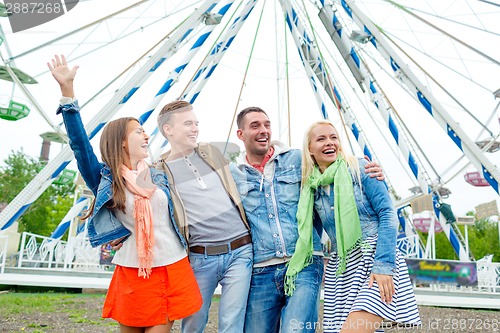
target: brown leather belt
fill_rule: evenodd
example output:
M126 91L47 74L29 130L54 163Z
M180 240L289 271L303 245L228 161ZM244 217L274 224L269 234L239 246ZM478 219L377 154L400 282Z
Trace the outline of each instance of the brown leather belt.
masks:
M196 246L190 247L190 251L194 253L210 255L214 255L225 254L242 246L251 243L251 235L246 235L226 244L214 246Z

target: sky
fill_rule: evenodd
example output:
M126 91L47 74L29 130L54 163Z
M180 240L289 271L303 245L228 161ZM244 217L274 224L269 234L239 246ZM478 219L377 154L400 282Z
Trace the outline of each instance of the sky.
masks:
M60 92L45 63L55 54L65 53L71 65L80 65L75 83L76 94L81 104L84 123L100 112L116 91L125 84L155 50L154 45L200 5L202 1L149 1L109 20L48 44L47 42L137 2L128 0L89 0L80 2L72 11L50 22L21 32L13 33L7 18L0 18L6 42L0 46L3 59L14 57L14 66L34 77L39 84L25 86L33 97L33 102L17 87L6 81L0 82L0 104L12 98L38 104L44 115L33 106L29 116L16 122L0 121L0 167L9 153L21 149L30 156L39 157L42 140L39 135L60 125L62 119L55 114ZM385 1L357 1L358 6L404 50L400 55L451 116L473 141L489 137L476 120L486 125L492 136L500 134L499 113L494 111L500 101L492 92L500 88L500 66L487 60L464 43L499 61L500 30L497 21L500 10L498 6L477 1L456 0L415 2L405 0L398 3L412 8L412 13L421 16L427 23L417 19ZM268 112L273 126L273 138L289 143L293 148L301 148L303 133L308 125L321 117L316 100L290 34L286 33L278 2L260 0L194 104L200 123L199 141L233 142L243 147L237 138L233 119L235 112L249 106L258 105ZM368 64L409 133L405 139L415 143L413 153L433 183L440 179L453 193L444 201L450 204L456 215L463 215L479 204L498 199L498 195L491 187L476 188L464 182L463 174L467 171L475 171L439 125L394 79L390 68L369 43L358 45L361 55ZM328 66L332 80L341 92L344 102L355 114L360 126L392 186L403 199L412 193L408 189L417 185L402 155L398 152L387 126L369 98L353 79L342 58L317 17L318 11L311 2L295 1L297 5L308 9L300 15L308 17L318 44L318 49ZM113 118L124 116L141 116L173 69L180 64L188 49L183 47L159 67ZM233 5L221 23L190 62L174 86L159 103L159 107L180 96L237 5ZM318 94L324 99L331 119L340 132L345 146L352 145L354 154L362 155L351 134L345 134L340 116L323 90ZM155 129L156 112L143 126L150 133ZM54 142L51 146L51 159L58 154L63 146ZM500 160L498 151L485 156L497 166ZM357 30L347 18L344 31ZM460 102L463 108L443 93L443 88ZM453 39L428 25L433 24L450 34ZM91 141L97 148L99 135ZM441 83L441 89L430 77Z

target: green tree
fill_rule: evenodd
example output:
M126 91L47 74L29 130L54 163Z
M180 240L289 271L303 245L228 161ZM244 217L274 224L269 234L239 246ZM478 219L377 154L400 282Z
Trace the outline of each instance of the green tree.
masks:
M236 152L232 153L229 153L228 160L229 158L229 162L231 162L236 163L239 156L240 156L241 152Z
M472 253L476 260L480 259L489 254L493 254L493 261L500 262L500 250L498 228L498 222L487 218L476 220L475 224L467 227L468 235L469 251ZM455 252L444 232L435 234L436 258L441 259L459 260L458 256ZM421 238L425 244L427 237L427 233L419 232ZM465 237L465 226L459 225L459 229L463 237ZM471 216L475 216L474 212L469 212L465 215Z
M441 259L458 260L458 256L455 254L454 250L444 232L440 232L435 234L435 240L436 258ZM428 234L418 231L420 237L426 246Z
M498 228L497 221L493 221L487 218L476 220L476 221L474 226L468 226L468 235L469 247L476 260L480 259L489 254L493 254L493 261L498 262L500 261L500 250ZM465 226L458 226L464 236Z
M436 258L443 259L459 260L458 256L455 252L449 240L444 232L440 232L439 234L436 234Z
M57 185L52 184L26 211L18 220L20 225L19 230L21 232L25 231L45 236L49 236L73 204L74 192L75 186L73 182L69 184ZM12 151L4 161L4 165L0 167L0 203L7 204L15 198L19 193L43 168L46 164L25 154L22 149L16 152Z

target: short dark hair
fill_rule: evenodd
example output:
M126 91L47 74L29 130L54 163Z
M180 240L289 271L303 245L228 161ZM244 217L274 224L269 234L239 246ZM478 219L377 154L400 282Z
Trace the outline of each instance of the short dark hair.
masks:
M243 128L244 118L247 114L254 112L259 112L264 114L267 116L268 116L266 112L262 109L259 107L254 107L248 107L242 110L238 113L236 122L237 122L238 129L242 129Z

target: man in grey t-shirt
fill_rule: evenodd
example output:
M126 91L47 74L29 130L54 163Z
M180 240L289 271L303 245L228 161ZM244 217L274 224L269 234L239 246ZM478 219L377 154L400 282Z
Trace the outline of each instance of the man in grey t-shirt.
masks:
M184 232L189 245L189 258L203 298L203 306L197 313L183 320L181 329L185 333L203 332L207 322L212 297L218 284L222 285L222 292L219 304L219 332L243 332L243 328L253 262L253 254L250 231L236 186L229 170L228 164L219 150L210 144L197 144L198 128L198 121L190 103L183 101L175 101L164 106L158 117L158 128L171 145L171 150L162 155L155 166L165 171L169 179L174 205L174 212L180 228Z

